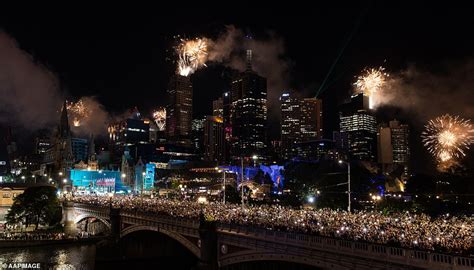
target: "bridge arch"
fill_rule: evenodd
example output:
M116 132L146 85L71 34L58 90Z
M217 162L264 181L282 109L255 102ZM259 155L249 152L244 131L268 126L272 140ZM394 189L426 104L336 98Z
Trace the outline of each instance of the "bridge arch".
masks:
M354 269L349 266L343 265L335 261L330 263L320 258L313 256L315 254L308 254L308 256L304 256L285 253L277 252L279 253L264 251L245 251L243 252L239 252L220 257L219 262L219 267L224 267L241 263L261 261L277 261L293 263L315 267L323 269L331 268L336 269L348 269L346 270Z
M82 214L77 216L76 216L74 220L74 223L77 224L83 220L87 218L95 218L105 224L105 225L109 230L111 229L111 225L109 221L105 219L94 215L88 214Z
M141 231L152 231L161 233L165 235L166 235L179 243L189 250L194 255L199 259L200 259L200 249L190 241L184 237L178 234L155 226L135 225L131 225L133 226L128 227L121 231L120 236L121 239L125 236L134 232Z

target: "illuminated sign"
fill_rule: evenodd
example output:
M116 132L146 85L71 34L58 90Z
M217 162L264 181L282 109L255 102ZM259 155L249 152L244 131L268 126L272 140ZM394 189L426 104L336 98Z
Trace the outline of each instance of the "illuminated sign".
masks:
M106 186L108 187L115 186L115 178L100 178L96 180L96 185L99 186Z

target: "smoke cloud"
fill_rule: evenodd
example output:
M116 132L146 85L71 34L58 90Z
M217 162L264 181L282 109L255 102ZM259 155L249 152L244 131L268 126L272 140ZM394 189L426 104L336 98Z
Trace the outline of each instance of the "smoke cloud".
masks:
M382 89L375 100L377 106L389 105L400 107L408 111L414 112L419 120L425 122L430 119L447 113L464 117L474 119L474 100L473 96L474 86L474 61L470 60L466 62L453 64L446 64L440 72L435 73L420 69L413 65L410 66L405 70L397 74L392 74L388 82L387 86Z
M36 63L30 55L18 48L16 41L10 37L4 32L0 31L0 122L16 123L23 127L30 129L36 129L51 125L51 119L58 119L57 114L58 105L61 104L61 96L58 90L58 81L54 74L40 64Z
M0 30L0 122L9 124L30 130L35 130L45 128L51 128L58 124L64 96L59 86L59 81L56 75L41 64L36 62L31 55L20 49L16 41L6 33ZM102 105L93 97L83 97L82 99L87 108L90 112L90 117L86 119L81 127L72 127L72 119L70 119L70 126L80 135L88 135L89 133L102 134L105 130L105 123L108 117L108 113L104 109Z
M278 99L284 89L288 89L289 85L289 73L290 63L284 58L285 50L283 39L273 32L268 32L266 38L262 39L258 39L246 37L243 31L232 26L226 26L226 31L212 42L209 52L209 61L218 62L240 71L244 71L246 67L246 56L245 51L249 49L252 50L252 68L260 75L267 78L268 98L267 104L270 114L275 117L279 117L279 104Z
M80 126L76 127L72 126L72 130L77 133L81 135L87 135L91 134L100 135L105 134L107 126L110 116L103 106L103 105L98 102L95 97L86 96L81 98L82 102L84 106L88 111L88 117L82 118ZM70 123L73 123L72 115L68 114Z

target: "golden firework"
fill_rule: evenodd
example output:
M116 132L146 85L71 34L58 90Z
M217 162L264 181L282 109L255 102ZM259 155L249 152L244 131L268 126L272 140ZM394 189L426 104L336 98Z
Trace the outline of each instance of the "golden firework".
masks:
M369 97L369 109L373 109L377 98L376 96L380 89L386 84L389 74L384 71L386 70L382 67L377 68L365 69L364 70L361 75L358 76L356 81L354 84L356 88L356 93L362 93Z
M178 74L184 76L188 76L201 67L205 65L208 56L208 52L209 40L205 38L198 38L189 40L182 39L179 45L175 48L178 55Z
M440 167L449 167L453 164L457 163L457 160L465 156L466 155L466 151L474 141L474 130L472 125L469 120L463 119L458 116L453 116L446 114L429 121L425 128L425 130L422 134L422 139L425 146L428 150L438 161Z

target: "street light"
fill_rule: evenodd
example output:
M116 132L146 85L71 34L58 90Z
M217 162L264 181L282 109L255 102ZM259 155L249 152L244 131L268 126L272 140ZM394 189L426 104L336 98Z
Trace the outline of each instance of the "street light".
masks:
M341 164L345 163L347 164L348 172L347 170L348 179L348 183L347 181L348 187L348 212L351 212L351 186L350 169L350 162L346 162L342 160L339 160L340 165Z
M65 177L63 180L63 183L67 183L67 179Z
M61 176L64 174L61 172L58 173L60 177Z
M223 204L227 203L226 202L226 170L224 169L217 171L219 172L223 172L223 188L222 186L223 192Z
M112 200L113 194L114 193L110 192L107 194L109 198L109 205L111 209L112 207Z
M240 157L241 161L241 207L244 208L244 194L243 187L244 175L243 160L243 156Z

